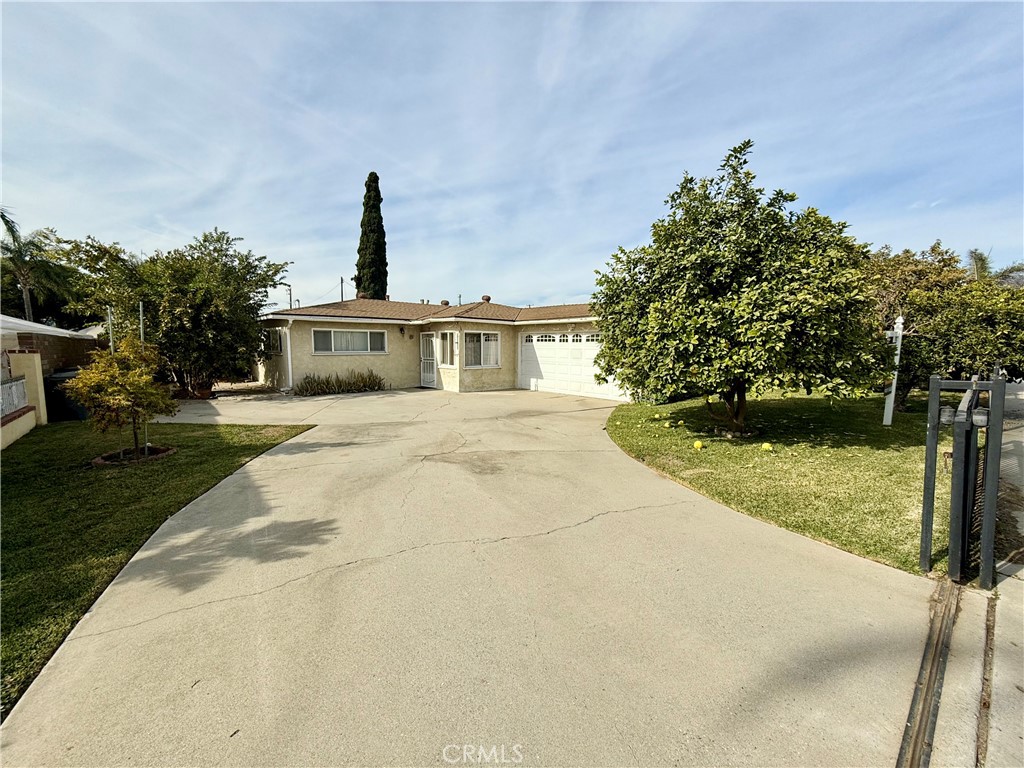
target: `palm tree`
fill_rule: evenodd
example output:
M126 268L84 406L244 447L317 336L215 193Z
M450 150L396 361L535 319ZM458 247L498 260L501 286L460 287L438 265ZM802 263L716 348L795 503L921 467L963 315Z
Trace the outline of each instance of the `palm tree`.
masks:
M66 294L66 274L59 264L49 258L49 254L54 248L57 241L55 233L48 229L38 230L25 237L21 237L12 219L4 211L3 222L6 236L2 244L2 269L12 272L21 290L24 307L24 316L26 320L33 321L32 294L49 293Z
M0 207L0 220L9 239L13 242L20 240L20 233L17 225L7 208Z

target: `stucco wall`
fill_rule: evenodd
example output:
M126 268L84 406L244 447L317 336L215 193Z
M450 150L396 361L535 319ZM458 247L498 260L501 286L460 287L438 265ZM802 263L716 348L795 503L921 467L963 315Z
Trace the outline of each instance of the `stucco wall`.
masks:
M459 328L462 333L469 332L498 333L500 338L499 368L466 368L464 356L460 355L460 392L484 391L516 388L517 345L516 326L462 323ZM464 340L460 335L460 342L464 348Z
M257 362L255 376L258 381L270 387L283 390L289 387L287 363L287 338L282 332L282 352L273 354L265 361ZM268 328L277 327L283 330L287 324L283 322L264 322L263 326Z
M364 323L335 323L300 320L293 323L290 330L293 380L296 385L308 373L323 375L371 369L384 377L388 384L395 389L420 386L420 333L433 332L438 343L442 332L454 331L459 333L454 367L441 367L438 354L437 381L438 388L458 392L484 391L516 388L520 334L528 333L595 333L597 328L591 323L562 323L513 326L471 322L441 322L424 325L408 325ZM326 330L384 330L387 334L387 353L355 354L312 353L312 332L314 328ZM501 339L499 368L466 368L464 356L465 332L499 333ZM287 358L283 355L275 355L260 367L260 380L270 386L284 388L288 387ZM266 323L283 327L284 323ZM404 326L405 335L398 331Z
M306 374L328 375L371 370L384 377L387 384L394 389L419 386L419 327L387 324L313 322L304 320L294 322L290 330L293 378L296 385ZM387 335L387 352L359 354L313 353L312 330L384 330ZM404 327L405 335L400 334L399 327Z

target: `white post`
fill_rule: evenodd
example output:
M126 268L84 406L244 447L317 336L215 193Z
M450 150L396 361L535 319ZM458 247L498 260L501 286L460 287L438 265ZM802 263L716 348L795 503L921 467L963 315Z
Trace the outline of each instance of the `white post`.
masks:
M113 315L112 308L108 306L107 311L108 332L110 349L111 353L115 353L115 348L113 328Z
M895 400L901 349L904 322L904 318L900 315L895 322L894 329L886 334L889 340L895 344L894 367L892 377L892 381L886 398L883 417L883 426L891 426L892 422Z
M144 353L144 326L143 301L140 300L139 305L139 320L140 342L140 347ZM148 434L148 421L144 425L144 455L148 457L148 449L149 445Z
M290 391L294 388L293 381L292 356L291 334L293 319L289 319L287 327L285 330L285 339L287 343L287 354L286 358L287 364L288 390Z

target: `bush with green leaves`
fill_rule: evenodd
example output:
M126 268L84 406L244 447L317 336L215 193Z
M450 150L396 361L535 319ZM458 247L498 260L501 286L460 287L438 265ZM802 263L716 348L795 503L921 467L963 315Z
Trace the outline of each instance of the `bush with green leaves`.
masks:
M383 377L371 370L363 372L349 372L343 375L336 373L327 375L307 374L293 389L294 395L303 396L323 395L380 391L386 389L386 382Z
M122 340L115 351L99 350L92 351L92 363L81 369L76 377L62 385L69 395L88 410L93 426L101 432L130 425L133 433L135 459L140 458L139 430L156 415L171 415L177 411L177 404L170 396L166 386L155 381L155 375L161 358L153 345L143 346L138 340L129 337Z
M720 397L726 408L725 418L733 429L744 429L748 394L801 388L839 397L867 393L882 369L884 338L873 321L874 298L862 269L869 251L846 233L846 223L836 222L812 208L798 212L787 210L797 196L779 189L766 197L747 165L753 142L745 141L727 154L716 176L698 179L686 173L678 189L668 197L669 214L652 225L652 243L614 255L605 274L599 272L592 304L602 332L602 348L596 359L602 377L614 377L635 399L661 403L692 393Z
M238 247L242 239L215 228L182 247L141 259L115 244L106 245L92 238L66 244L65 257L87 280L90 293L80 304L80 308L105 317L107 306L114 308L115 336L119 338L137 327L140 300L144 306L146 338L159 345L165 367L183 394L194 395L211 388L217 380L241 380L250 374L254 361L266 358L260 317L267 303L269 289L279 284L288 266L287 262L276 263Z
M929 375L938 374L945 378L964 379L976 374L987 377L998 363L1013 377L1024 375L1024 286L1020 284L1021 264L1014 264L1000 271L992 271L985 254L973 249L964 259L937 240L930 248L917 252L907 249L897 252L885 245L873 254L866 267L876 294L878 328L890 328L899 315L905 320L896 396L897 407L903 407L912 388L927 387Z

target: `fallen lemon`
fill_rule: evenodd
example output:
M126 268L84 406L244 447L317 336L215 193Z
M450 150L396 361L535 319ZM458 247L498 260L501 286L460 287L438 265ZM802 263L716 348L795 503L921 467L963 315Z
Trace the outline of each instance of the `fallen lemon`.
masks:
M770 443L763 443L761 447L762 452L763 451L769 451L769 452L773 450L772 444Z
M695 441L693 445L694 449L700 451L704 447L702 442L698 440L699 441Z

